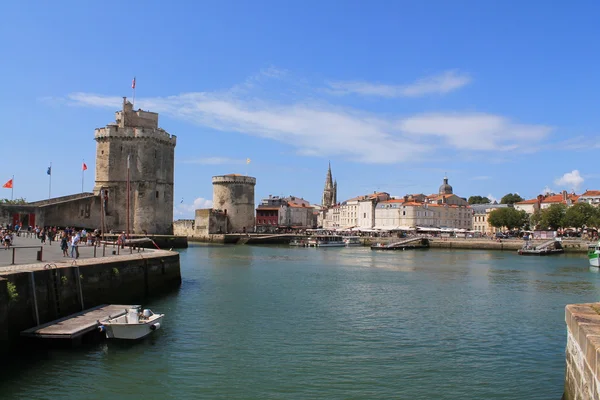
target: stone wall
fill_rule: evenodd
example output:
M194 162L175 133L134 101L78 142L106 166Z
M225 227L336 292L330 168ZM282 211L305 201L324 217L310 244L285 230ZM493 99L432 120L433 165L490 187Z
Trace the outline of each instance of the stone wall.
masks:
M195 224L195 220L191 219L184 220L178 220L173 222L173 231L174 235L178 236L182 236L191 237L195 235L195 229L194 231Z
M149 297L177 288L181 283L179 254L167 251L158 251L150 253L140 254L90 260L81 260L79 270L74 266L49 269L40 269L30 272L14 272L0 277L0 353L5 352L19 342L20 332L31 327L37 326L31 281L31 274L34 278L39 318L41 324L81 311L81 301L77 284L79 277L82 289L84 308L88 309L102 304L141 304Z
M35 206L27 205L18 205L0 204L0 225L4 226L13 224L13 217L17 214L20 224L26 229L28 225L33 225L38 224L41 218L39 208Z
M599 379L600 365L600 303L583 304L571 305L566 306L565 318L567 330L566 364L564 400L600 400L600 383Z
M57 226L61 227L70 226L92 229L100 228L100 221L101 209L99 197L92 194L85 197L46 205L39 207L40 213L40 219L38 225L49 226Z

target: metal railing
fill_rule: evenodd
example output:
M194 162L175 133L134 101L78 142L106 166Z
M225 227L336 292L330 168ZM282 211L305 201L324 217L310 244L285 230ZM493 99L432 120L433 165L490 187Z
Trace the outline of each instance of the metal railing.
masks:
M24 249L39 248L36 258L38 262L43 260L43 245L38 245L40 246L35 245L37 246L10 246L9 249L13 251L12 252L11 265L15 265L16 251L18 249Z

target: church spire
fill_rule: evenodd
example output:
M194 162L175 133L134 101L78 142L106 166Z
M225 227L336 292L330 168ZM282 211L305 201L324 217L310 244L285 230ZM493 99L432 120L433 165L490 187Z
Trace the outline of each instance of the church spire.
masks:
M322 202L322 207L330 207L335 205L336 199L336 185L333 180L332 175L331 168L331 164L329 161L325 185L323 193Z

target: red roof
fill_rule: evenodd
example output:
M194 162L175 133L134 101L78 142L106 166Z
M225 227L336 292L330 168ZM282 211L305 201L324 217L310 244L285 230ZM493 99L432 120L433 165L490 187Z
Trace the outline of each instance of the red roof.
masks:
M554 195L545 197L542 201L542 203L566 203L563 199L563 195L561 194L557 194L559 195ZM578 195L573 194L569 194L568 193L567 198L573 202L576 202L579 197Z
M599 197L600 195L600 190L585 190L587 191L580 196L595 197Z
M515 203L515 204L524 205L531 204L535 204L539 201L538 200L536 197L535 199L526 200L519 202Z

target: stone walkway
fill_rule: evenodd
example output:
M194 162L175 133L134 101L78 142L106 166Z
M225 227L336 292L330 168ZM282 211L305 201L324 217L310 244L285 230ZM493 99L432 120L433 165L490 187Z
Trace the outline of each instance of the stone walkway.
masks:
M37 264L58 263L71 263L76 260L69 257L64 257L60 248L60 242L53 241L51 245L48 240L45 245L42 245L39 239L20 237L15 237L15 243L10 249L6 250L0 246L0 272L17 269L16 266L23 265ZM79 250L80 256L77 261L94 258L94 250L96 250L96 257L103 257L103 251L103 247L94 248L94 246L80 245ZM110 245L106 245L104 257L114 257L113 252L118 250L116 246ZM128 255L132 253L128 247L117 252L122 255ZM42 261L37 261L37 252L42 248ZM13 250L14 246L15 256L15 265L12 264ZM142 253L152 252L152 249L143 249ZM19 247L26 247L37 246L34 248L20 248ZM137 254L137 250L134 250L134 254ZM70 256L70 246L68 252Z

